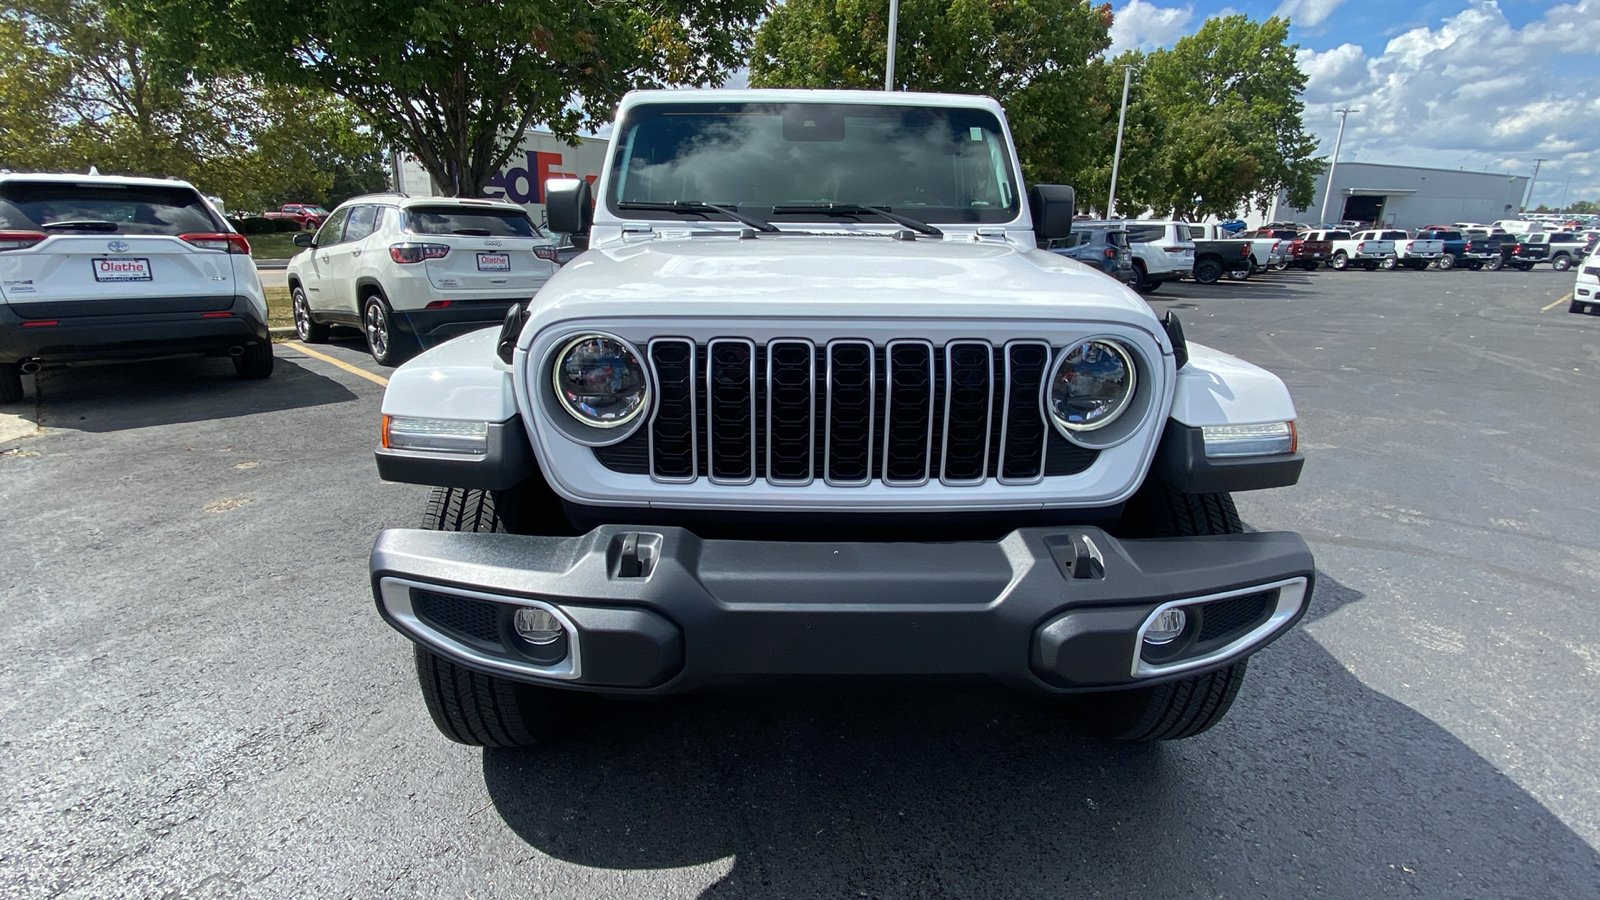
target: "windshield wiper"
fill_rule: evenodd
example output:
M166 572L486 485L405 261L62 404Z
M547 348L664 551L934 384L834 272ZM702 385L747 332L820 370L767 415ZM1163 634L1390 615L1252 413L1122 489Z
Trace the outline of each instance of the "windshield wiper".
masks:
M876 215L928 236L942 236L943 232L934 226L914 219L891 212L888 208L846 203L819 203L815 204L795 204L775 206L772 210L773 215L815 213L848 216Z
M733 207L696 201L649 202L644 201L621 201L617 203L617 209L632 210L681 212L702 214L709 212L719 213L764 233L781 233L781 229L757 217L743 213Z
M41 228L45 230L66 230L104 232L108 233L118 231L118 223L100 220L64 220L42 225Z

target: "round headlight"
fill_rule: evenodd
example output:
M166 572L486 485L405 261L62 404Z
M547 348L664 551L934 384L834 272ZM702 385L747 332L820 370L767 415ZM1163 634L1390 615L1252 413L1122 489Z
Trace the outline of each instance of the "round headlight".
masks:
M1048 401L1049 411L1056 424L1066 430L1076 432L1092 431L1109 425L1127 410L1135 392L1136 370L1131 355L1119 344L1108 340L1092 339L1069 348L1059 359L1051 379Z
M644 412L649 402L648 379L638 354L622 339L602 334L586 334L570 340L555 357L553 379L555 392L563 407L582 424L605 429L619 427L631 422Z

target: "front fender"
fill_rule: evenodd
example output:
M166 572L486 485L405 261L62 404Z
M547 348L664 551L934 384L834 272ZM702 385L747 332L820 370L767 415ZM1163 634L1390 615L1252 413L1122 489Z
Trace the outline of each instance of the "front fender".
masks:
M1188 364L1178 371L1173 404L1152 468L1152 473L1175 489L1190 493L1219 493L1273 488L1296 484L1305 460L1299 452L1260 457L1213 459L1206 457L1203 426L1265 424L1297 420L1297 413L1285 383L1269 371L1209 347L1188 342Z
M437 345L396 369L391 375L382 404L383 415L487 423L487 446L484 455L471 456L376 448L375 455L380 476L386 480L440 486L501 490L513 487L538 471L528 435L517 410L511 371L495 354L498 329L483 329Z

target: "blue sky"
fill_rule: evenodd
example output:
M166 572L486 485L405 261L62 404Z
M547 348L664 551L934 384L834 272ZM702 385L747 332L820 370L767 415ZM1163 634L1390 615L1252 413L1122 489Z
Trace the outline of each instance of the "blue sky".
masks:
M1348 105L1363 110L1349 119L1340 159L1529 174L1535 158L1544 157L1532 202L1556 205L1562 198L1600 200L1600 0L1434 0L1387 2L1364 0L1189 0L1114 0L1113 50L1167 46L1198 29L1207 17L1241 12L1257 19L1284 13L1292 20L1291 39L1301 46L1299 62L1307 77L1305 125L1322 139L1321 153L1331 152L1339 118L1331 110Z

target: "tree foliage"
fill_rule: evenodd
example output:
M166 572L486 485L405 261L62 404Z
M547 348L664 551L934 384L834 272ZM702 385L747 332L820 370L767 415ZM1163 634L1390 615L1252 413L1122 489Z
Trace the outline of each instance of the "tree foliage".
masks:
M1307 79L1296 63L1296 45L1287 43L1289 21L1276 16L1260 23L1240 14L1208 20L1196 34L1179 39L1171 49L1128 54L1102 67L1101 90L1121 92L1121 64L1138 66L1129 107L1118 192L1118 211L1146 210L1183 219L1233 215L1252 205L1264 212L1280 192L1287 192L1291 207L1304 208L1311 203L1314 178L1325 165L1313 156L1317 141L1303 129L1301 96Z
M764 12L765 0L611 0L594 3L533 0L117 0L140 8L161 25L168 39L162 54L177 65L251 72L277 84L324 90L347 100L387 140L416 155L437 183L474 196L507 160L528 127L538 124L569 138L583 125L608 121L621 94L635 87L719 84L747 52L752 23Z
M1083 102L1090 92L1089 61L1109 47L1110 6L1065 0L902 0L899 12L895 80L896 89L984 94L1003 103L1029 180L1066 180L1090 161L1092 150L1082 136L1097 129L1105 109ZM752 87L878 88L883 86L886 61L888 3L883 0L788 0L774 8L756 36L750 67Z
M358 126L347 106L327 95L291 88L270 88L239 74L221 74L201 81L156 63L148 49L161 38L143 18L93 0L24 0L0 16L0 58L6 59L0 86L0 167L34 170L83 171L92 166L103 172L180 177L223 199L233 208L260 208L294 200L328 201L338 178L368 190L382 187L383 172L376 142Z

